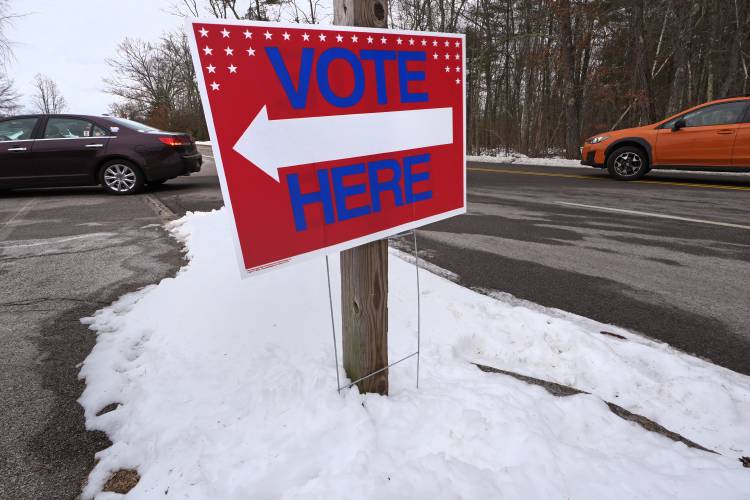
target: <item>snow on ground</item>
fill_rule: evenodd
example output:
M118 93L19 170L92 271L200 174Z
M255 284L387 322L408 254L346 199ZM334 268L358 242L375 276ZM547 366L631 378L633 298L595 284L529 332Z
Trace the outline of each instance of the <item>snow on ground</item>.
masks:
M467 156L465 160L480 162L493 163L527 165L552 166L559 167L574 167L579 168L582 166L580 160L576 159L566 159L559 157L553 157L539 158L531 157L518 153L511 153L509 154Z
M416 389L413 359L391 369L391 396L361 395L354 388L337 395L324 260L313 260L241 281L235 265L227 211L190 214L172 227L175 235L185 242L189 263L174 277L124 297L85 320L97 334L97 344L80 369L87 386L81 398L89 428L106 431L114 445L100 452L83 498L120 498L114 493L98 493L112 471L135 467L143 477L127 498L256 499L422 499L493 498L506 499L750 499L750 473L737 459L750 453L750 379L616 328L508 298L484 296L426 271L421 271L423 326L420 388ZM390 360L414 351L416 332L414 266L393 250L390 259ZM722 454L713 454L688 448L613 415L602 398L659 421L662 425ZM560 398L507 376L480 372L470 361L569 384L593 393ZM334 285L338 283L338 258L331 258ZM116 410L96 416L109 403L122 403ZM625 341L598 333L602 329L628 337Z
M591 168L581 164L580 160L576 159L567 159L559 157L542 157L544 158L531 157L518 153L510 153L506 154L467 156L465 160L469 161L500 164L506 165L533 166L546 166L568 168ZM653 172L668 173L680 173L694 175L729 177L736 177L744 180L750 177L750 173L744 172L724 172L694 171L663 169L658 169Z

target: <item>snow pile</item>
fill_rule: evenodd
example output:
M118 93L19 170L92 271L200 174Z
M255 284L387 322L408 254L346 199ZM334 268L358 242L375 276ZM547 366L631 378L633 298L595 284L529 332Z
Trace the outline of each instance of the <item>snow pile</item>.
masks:
M496 155L486 155L467 156L466 160L470 162L490 163L503 165L534 166L545 166L567 168L591 168L581 164L580 159L566 159L558 156L550 157L529 157L520 153L510 152L512 153L500 153ZM726 172L696 171L665 169L655 169L651 172L656 173L674 174L678 173L701 176L708 176L733 177L744 180L750 177L750 173L744 172Z
M410 360L391 369L391 397L358 394L355 388L337 395L324 260L314 260L241 281L236 270L226 211L188 215L173 231L186 242L190 262L177 276L124 298L88 319L99 340L80 371L88 386L81 398L89 428L105 430L114 444L100 453L83 498L120 498L113 493L98 493L113 470L136 468L143 477L127 498L258 499L283 498L346 499L489 498L522 499L750 499L750 473L736 459L750 450L750 380L610 326L605 329L628 337L625 341L598 333L605 326L564 313L536 308L505 298L496 299L465 289L430 272L422 271L423 338L420 389L414 388L415 364ZM395 252L390 257L390 354L392 361L414 350L416 329L414 267ZM613 415L599 396L649 416L724 456L691 449ZM559 381L595 393L560 398L511 377L480 372L470 360ZM112 412L95 415L110 403L122 404Z
M483 162L488 163L497 163L511 165L522 165L545 166L566 167L575 167L580 168L582 165L579 159L567 159L559 157L547 157L541 158L531 157L518 153L515 152L507 154L468 156L466 158L467 161Z

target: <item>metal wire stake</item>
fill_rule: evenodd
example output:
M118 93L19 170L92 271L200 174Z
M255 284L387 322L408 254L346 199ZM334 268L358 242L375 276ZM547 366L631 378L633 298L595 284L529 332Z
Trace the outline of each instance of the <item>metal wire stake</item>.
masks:
M333 306L330 273L329 258L326 254L325 259L326 263L327 279L329 300L331 323L333 339L334 354L337 384L337 390L340 394L341 389L337 348L337 344L335 330L335 322Z
M340 389L346 389L350 388L358 383L382 372L389 369L398 364L406 360L418 355L418 352L414 352L390 364L356 380L345 386Z
M420 360L421 342L421 292L419 276L419 262L417 240L416 230L413 230L414 253L415 259L416 280L417 288L417 326L418 324L417 333L417 359L416 382L416 388L419 389Z
M420 361L421 345L421 289L419 277L419 261L416 231L412 231L413 236L416 278L417 292L417 351L391 364L352 382L348 386L342 387L340 381L338 356L336 335L335 330L335 320L333 306L331 281L330 280L330 272L329 257L325 255L326 264L327 280L332 333L335 365L337 381L337 389L340 394L342 389L347 389L353 386L359 382L384 371L416 355L417 361L416 387L419 388Z

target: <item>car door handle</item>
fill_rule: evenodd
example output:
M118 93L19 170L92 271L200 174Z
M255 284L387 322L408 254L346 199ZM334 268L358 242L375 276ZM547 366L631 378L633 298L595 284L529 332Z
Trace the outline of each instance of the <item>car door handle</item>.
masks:
M25 147L16 147L12 148L8 148L7 151L12 152L16 152L27 151L27 148Z
M88 148L99 148L104 147L104 144L88 144L84 146Z
M723 129L725 130L721 130L717 131L717 134L726 135L733 134L734 132L734 130L728 129Z

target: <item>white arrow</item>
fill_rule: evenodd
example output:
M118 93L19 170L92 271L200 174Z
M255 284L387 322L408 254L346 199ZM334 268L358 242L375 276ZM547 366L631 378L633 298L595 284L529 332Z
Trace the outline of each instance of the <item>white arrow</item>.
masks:
M279 169L285 167L351 158L414 149L453 143L453 111L451 107L441 108L287 119L269 120L265 105L234 146L234 150L279 182Z

